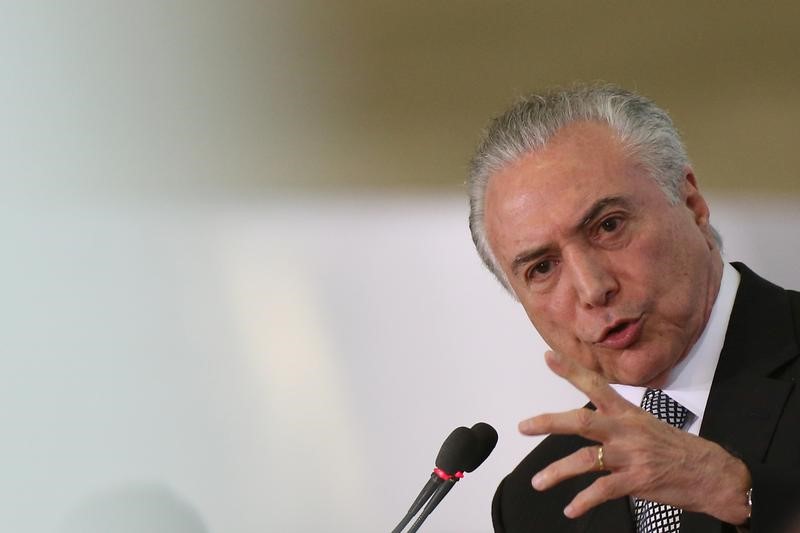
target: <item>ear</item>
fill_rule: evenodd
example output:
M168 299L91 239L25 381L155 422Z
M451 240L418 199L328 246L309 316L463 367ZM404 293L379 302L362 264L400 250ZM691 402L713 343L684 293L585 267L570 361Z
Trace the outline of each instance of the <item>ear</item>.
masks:
M691 167L684 168L684 177L682 191L682 199L683 203L692 215L695 223L703 233L710 246L716 246L716 242L712 234L710 226L710 211L708 205L699 190L696 178Z

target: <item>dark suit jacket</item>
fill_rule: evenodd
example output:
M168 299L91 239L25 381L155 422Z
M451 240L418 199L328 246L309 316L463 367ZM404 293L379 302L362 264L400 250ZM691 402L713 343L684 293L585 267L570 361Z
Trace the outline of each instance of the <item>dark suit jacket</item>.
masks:
M800 393L795 386L796 379L800 378L800 293L785 290L764 280L743 265L733 263L742 276L720 358L713 380L699 436L718 443L742 459L749 466L753 479L753 511L750 528L753 533L781 532L788 517L800 512ZM550 463L592 443L580 437L551 435L535 448L498 486L492 507L493 524L497 533L562 532L626 533L635 532L628 497L606 502L574 521L563 516L563 509L579 491L586 487L600 475L595 473L578 476L540 494L531 487L531 477ZM737 531L734 527L703 514L683 512L681 533L727 533Z

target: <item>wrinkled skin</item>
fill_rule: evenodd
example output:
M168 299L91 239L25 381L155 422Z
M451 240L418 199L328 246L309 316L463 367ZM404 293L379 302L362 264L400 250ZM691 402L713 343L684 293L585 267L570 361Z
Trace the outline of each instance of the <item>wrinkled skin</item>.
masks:
M751 481L745 465L715 444L670 427L617 396L608 382L660 388L702 333L719 289L723 262L709 226L709 210L689 167L684 172L679 201L674 203L625 149L607 125L583 122L565 127L542 149L524 157L493 175L488 184L484 208L487 236L494 255L534 326L559 356L557 361L548 356L549 367L588 395L599 409L594 413L584 410L534 417L519 425L524 434L570 433L604 443L604 463L613 474L601 478L575 498L564 512L573 518L604 501L628 494L710 514L731 523L742 523L748 515L743 496ZM558 461L535 476L535 488L544 490L561 480L596 468L597 448L593 447Z
M491 178L487 190L485 213L487 233L493 251L534 326L552 348L577 360L581 365L604 375L612 383L658 386L699 337L711 311L720 282L722 262L708 224L709 211L691 172L687 170L680 203L672 205L660 187L628 156L607 126L583 122L560 131L543 150L529 155ZM623 320L641 319L639 340L625 347L603 345L600 341L606 329Z
M596 412L584 408L562 413L541 415L522 421L518 428L525 435L562 434L576 434L603 444L603 464L612 474L600 478L578 494L564 510L566 517L575 518L605 501L628 495L669 504L688 511L705 513L732 524L740 524L746 521L749 513L745 492L752 484L746 465L717 444L674 428L628 402L616 393L602 376L586 369L568 358L549 351L545 357L549 367L584 393L597 407ZM589 446L553 463L535 475L532 481L535 490L545 490L568 478L598 469L598 446Z

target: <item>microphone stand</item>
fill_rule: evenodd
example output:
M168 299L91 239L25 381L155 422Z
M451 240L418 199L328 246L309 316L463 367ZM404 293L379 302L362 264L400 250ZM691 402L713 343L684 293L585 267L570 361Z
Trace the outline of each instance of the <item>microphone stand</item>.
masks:
M426 503L445 480L437 471L439 469L435 469L428 481L412 504L405 516L400 522L392 531L392 533L401 533L402 529L407 525Z
M463 472L457 472L454 476L447 480L443 484L439 486L417 519L407 533L416 533L424 521L438 505L459 479L463 477Z

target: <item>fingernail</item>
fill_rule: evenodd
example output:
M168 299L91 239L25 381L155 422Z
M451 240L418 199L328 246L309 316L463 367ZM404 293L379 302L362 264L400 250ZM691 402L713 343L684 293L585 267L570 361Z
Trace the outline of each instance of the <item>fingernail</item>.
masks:
M540 472L535 475L532 480L532 484L534 488L538 490L542 490L544 488L545 476Z
M572 504L567 505L564 510L564 515L568 517L569 518L573 518L574 508Z

